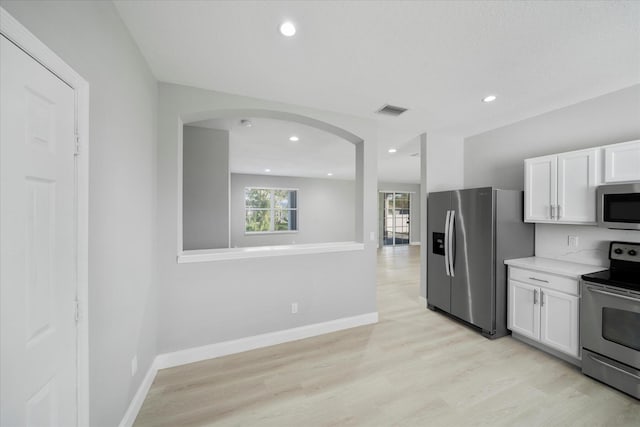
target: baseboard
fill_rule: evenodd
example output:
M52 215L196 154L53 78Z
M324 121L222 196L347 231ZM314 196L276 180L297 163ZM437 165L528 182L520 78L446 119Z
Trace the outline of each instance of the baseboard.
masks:
M137 416L152 385L158 370L157 365L157 356L152 362L143 380L135 394L124 416L119 425L119 427L132 427Z
M415 246L420 246L421 244L421 242L419 241L413 241L415 242L410 242L410 245Z
M132 427L154 380L158 370L242 352L250 350L321 335L360 326L378 323L378 312L374 312L361 315L274 332L195 348L157 355L148 370L141 384L133 398L118 427Z
M419 300L422 305L426 308L427 304L427 299L425 297L421 296L419 296Z
M320 323L238 339L159 355L156 357L157 369L163 369L229 355L260 348L303 339L360 326L377 323L378 319L378 313L374 312L361 315Z

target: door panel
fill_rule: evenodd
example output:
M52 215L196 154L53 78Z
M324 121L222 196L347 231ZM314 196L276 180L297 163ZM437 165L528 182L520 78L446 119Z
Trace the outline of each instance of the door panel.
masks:
M428 246L427 255L427 296L428 304L433 305L445 311L450 312L450 277L446 274L445 263L445 256L434 253L434 233L445 233L445 223L447 212L450 208L451 198L451 192L437 192L429 194L427 205L427 236Z
M393 193L383 193L384 195L383 204L384 202L383 213L383 244L386 246L394 244L393 221L394 216L393 214L394 210L393 205L394 204Z
M617 144L605 147L605 177L604 181L607 183L614 183L628 181L636 181L640 180L640 140L636 140L625 143Z
M456 191L452 193L452 209L455 213L454 227L455 231L455 249L453 257L454 273L451 289L451 313L456 316L487 331L492 331L494 327L494 312L495 296L493 263L494 245L494 193L491 188L481 188Z
M0 156L2 176L0 195L2 248L1 261L0 309L2 321L0 327L1 352L0 356L1 396L0 425L76 425L76 330L74 304L76 298L75 253L76 224L75 205L75 101L72 89L10 42L0 36L2 55L0 78L1 147Z
M550 290L541 289L540 301L541 307L541 325L540 338L541 342L575 357L579 356L578 339L578 305L579 301L578 297Z
M538 296L538 288L516 281L510 280L508 290L508 329L519 334L539 341L540 334L539 330L540 318L540 310L537 302Z
M549 156L525 160L525 221L534 222L544 222L555 221L552 217L552 205L556 205L557 177L557 156Z
M410 243L410 193L394 193L394 215L393 219L394 237L394 245L404 245Z
M558 155L558 184L557 188L558 208L558 220L569 222L596 223L596 207L597 165L599 149L592 149Z

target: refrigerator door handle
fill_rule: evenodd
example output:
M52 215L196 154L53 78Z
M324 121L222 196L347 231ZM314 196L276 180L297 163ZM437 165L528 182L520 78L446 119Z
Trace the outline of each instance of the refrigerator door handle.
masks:
M444 254L445 268L447 276L450 276L449 263L448 237L449 229L449 224L451 211L447 210L446 218L445 222L444 243L443 241L444 247Z
M452 210L450 215L449 224L448 235L448 239L449 257L448 255L449 263L449 268L450 276L453 277L455 276L454 269L454 264L455 252L453 244L454 242L454 233L455 227L454 229L455 219L455 210Z

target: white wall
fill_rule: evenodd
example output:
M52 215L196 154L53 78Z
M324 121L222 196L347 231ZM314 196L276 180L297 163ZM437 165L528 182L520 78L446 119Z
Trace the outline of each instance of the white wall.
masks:
M534 157L638 139L640 135L640 84L631 87L608 94L480 134L466 138L464 144L464 175L465 187L489 186L491 185L506 189L524 189L524 159Z
M354 182L345 180L238 174L231 174L231 247L261 246L328 242L355 241L355 193ZM244 191L246 187L289 188L298 190L297 199L297 215L298 231L294 233L245 235L245 210Z
M188 126L184 126L183 133L183 250L190 250L224 248L229 248L229 192L230 184L229 161L229 131Z
M466 139L464 151L465 161L465 187L491 185L503 188L524 189L524 172L523 159L630 140L640 139L640 85L637 85L531 118ZM536 224L536 255L595 265L608 265L607 254L608 242L612 240L640 241L640 231L617 231L588 226L555 225ZM567 248L568 235L578 236L579 248Z
M609 263L608 257L609 241L615 241L640 242L640 231L614 230L590 226L581 226L546 224L536 224L536 256L560 259L562 260L608 267ZM568 247L568 237L571 235L579 237L579 244L577 248Z
M92 426L113 426L118 424L156 353L156 303L155 274L156 144L157 85L155 80L111 2L43 1L1 1L0 5L38 37L90 83L89 267L90 418ZM131 377L131 358L137 354L139 369L135 377Z
M464 163L465 147L465 142L462 137L454 135L434 133L429 133L427 136L426 149L427 155L427 167L426 171L427 177L427 192L454 190L474 187L477 185L466 185L464 177L466 172Z
M332 124L362 138L364 142L356 152L363 156L363 164L356 174L362 172L364 193L356 196L356 215L364 213L360 226L365 236L376 231L376 195L377 128L373 122L363 119L284 104L176 85L161 83L159 87L158 150L158 282L160 287L159 304L159 352L164 353L368 313L376 312L376 242L366 239L364 251L259 258L228 261L185 264L176 264L178 245L178 191L179 175L178 142L183 120L189 122L214 117L224 111L245 114L252 109L263 109L301 115ZM299 302L299 314L290 314L291 302Z
M420 230L421 250L420 261L421 265L420 274L420 296L426 299L427 263L426 259L427 241L427 194L431 192L453 190L463 188L464 180L464 140L461 136L439 133L420 134L419 141L421 156L420 211Z

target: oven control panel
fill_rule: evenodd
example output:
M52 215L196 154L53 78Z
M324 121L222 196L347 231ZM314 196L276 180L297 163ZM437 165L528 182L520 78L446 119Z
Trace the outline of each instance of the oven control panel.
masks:
M616 260L640 263L640 243L624 242L611 242L610 249L609 258L612 260Z

